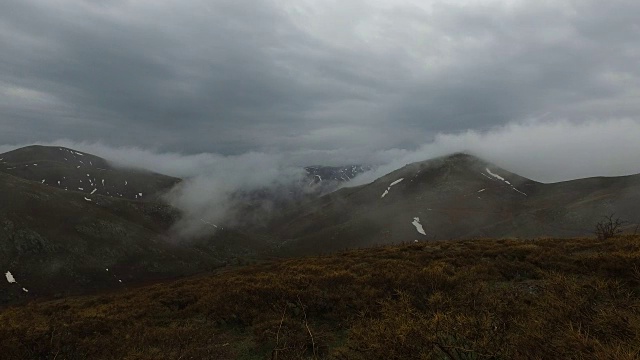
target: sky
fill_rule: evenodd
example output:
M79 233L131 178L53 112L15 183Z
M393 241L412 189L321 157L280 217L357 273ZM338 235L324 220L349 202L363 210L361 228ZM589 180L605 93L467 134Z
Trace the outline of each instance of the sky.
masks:
M640 173L639 153L640 121L640 2L633 0L532 1L514 0L170 0L163 1L141 0L12 0L0 2L0 145L63 142L120 154L120 161L127 162L126 150L132 159L178 175L193 174L204 165L246 159L299 165L361 163L377 163L384 170L449 152L469 150L539 181L556 181L586 176ZM169 166L159 160L167 157L184 160Z

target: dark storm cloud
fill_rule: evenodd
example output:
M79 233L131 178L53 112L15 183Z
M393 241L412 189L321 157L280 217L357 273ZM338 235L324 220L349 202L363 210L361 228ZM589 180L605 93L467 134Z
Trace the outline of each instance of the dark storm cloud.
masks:
M23 143L63 138L191 152L243 153L247 151L288 152L335 155L335 149L355 153L394 148L415 149L441 132L450 133L469 129L484 130L533 117L551 117L576 121L621 118L637 121L640 108L639 27L636 20L640 4L634 1L446 1L424 2L380 0L374 1L232 1L228 0L128 1L25 0L0 2L0 143Z

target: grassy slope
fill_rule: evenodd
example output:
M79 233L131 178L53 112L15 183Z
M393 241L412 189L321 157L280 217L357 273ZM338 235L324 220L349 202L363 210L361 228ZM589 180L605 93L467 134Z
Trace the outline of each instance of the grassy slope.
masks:
M8 358L107 359L206 358L213 359L316 358L373 359L536 359L585 358L608 359L636 359L640 354L640 237L626 237L612 240L574 239L442 241L358 250L327 256L285 260L104 295L70 298L7 308L0 312L0 353Z
M87 202L83 193L63 190L0 173L0 272L11 271L21 286L12 286L3 279L0 283L0 305L39 296L62 295L111 288L116 288L160 278L173 278L211 270L240 257L250 262L260 252L269 250L269 238L249 236L232 230L220 230L213 236L179 244L167 237L169 227L180 214L175 209L163 203L135 201L98 195L92 195L92 202ZM30 291L26 295L21 287Z

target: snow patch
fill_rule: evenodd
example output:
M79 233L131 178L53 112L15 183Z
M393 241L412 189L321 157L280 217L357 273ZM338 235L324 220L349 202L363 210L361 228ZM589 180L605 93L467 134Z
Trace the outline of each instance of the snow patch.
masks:
M92 200L86 197L84 197L84 201L85 200L89 202L92 202Z
M404 178L401 178L391 183L385 191L381 196L381 198L384 198L389 192L392 186L396 185L404 180Z
M5 274L5 276L8 282L11 283L16 283L16 281L14 277L10 271L7 271Z
M204 223L207 224L215 228L218 228L218 226L214 224L203 219L199 219Z
M486 170L488 174L502 181L507 181L504 178L499 175L494 173L490 171L491 170L487 168L484 170Z
M390 186L393 186L403 181L404 179L405 178L401 178L391 183Z
M28 293L29 291L29 290L23 287L22 290L23 292Z
M423 226L420 224L420 220L419 217L414 217L412 223L418 232L423 235L426 235L426 231L425 233Z
M93 194L97 191L97 189L93 189L90 194L92 195Z
M492 176L497 179L502 181L508 185L515 191L525 196L527 196L527 194L521 191L516 188L508 181L504 178L499 175L492 172L487 168L485 170Z
M485 188L483 189L482 189L476 192L480 193L485 191L487 189Z

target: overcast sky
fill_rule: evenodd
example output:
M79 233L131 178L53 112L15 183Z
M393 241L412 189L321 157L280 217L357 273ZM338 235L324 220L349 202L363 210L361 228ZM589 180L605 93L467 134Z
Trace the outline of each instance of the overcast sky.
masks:
M366 154L416 151L444 136L474 132L485 135L523 123L573 124L554 128L568 132L562 135L571 140L571 126L625 123L620 130L628 136L637 135L640 112L640 2L636 0L600 1L414 0L130 0L0 0L0 144L21 144L66 139L190 154L205 152L231 156L251 152L293 154L303 161L336 163L345 160L367 160Z

